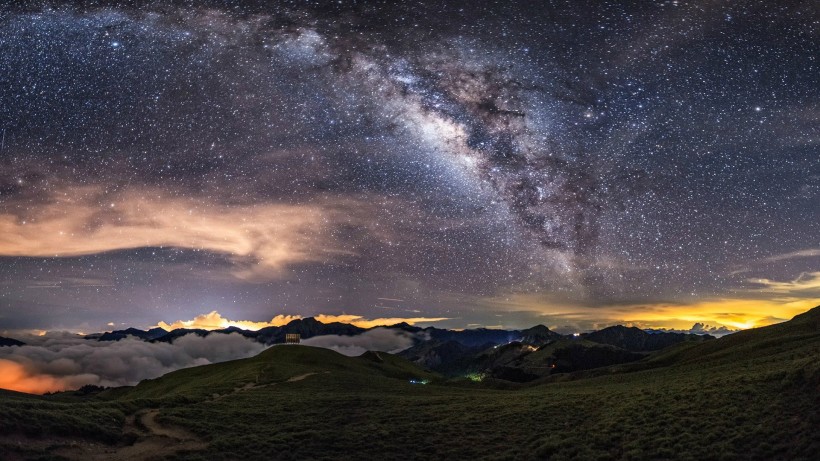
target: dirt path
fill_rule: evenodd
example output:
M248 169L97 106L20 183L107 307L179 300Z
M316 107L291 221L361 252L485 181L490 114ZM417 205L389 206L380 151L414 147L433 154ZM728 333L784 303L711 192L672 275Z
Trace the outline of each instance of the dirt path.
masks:
M303 380L308 377L314 375L318 374L318 372L310 372L312 373L308 373L301 375L295 376L288 379L287 382L294 382Z
M128 416L123 429L124 434L132 433L137 435L137 441L131 445L114 447L92 442L84 443L75 443L58 449L53 452L71 460L111 461L125 461L160 460L180 451L190 451L205 450L208 444L183 428L160 424L156 419L160 412L156 408Z
M127 417L123 429L123 434L135 436L136 440L132 445L110 446L96 441L68 438L54 438L48 439L30 438L21 434L7 435L0 434L0 444L10 444L48 450L51 454L61 456L69 460L86 461L150 461L166 459L178 452L206 450L208 444L192 433L180 427L161 423L156 419L161 412L158 408L140 411ZM284 381L260 385L252 382L236 388L231 392L222 395L216 394L204 402L213 402L236 393L281 384L301 381L313 375L330 374L330 371L307 373L291 377Z
M149 431L150 435L155 436L166 437L170 439L182 442L199 442L199 439L194 435L183 428L172 426L162 426L155 420L160 411L156 409L152 409L141 415L139 419L140 423Z
M248 383L242 386L234 388L232 392L221 394L214 394L207 400L204 402L212 403L234 394L241 392L273 386L286 382L296 382L301 381L313 375L322 374L329 374L331 371L325 371L323 372L312 372L294 376L282 382L274 382L266 384Z

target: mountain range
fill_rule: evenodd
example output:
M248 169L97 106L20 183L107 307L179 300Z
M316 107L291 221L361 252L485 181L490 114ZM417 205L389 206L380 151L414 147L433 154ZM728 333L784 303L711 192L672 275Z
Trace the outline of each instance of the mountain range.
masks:
M515 382L529 382L557 373L572 372L637 361L655 352L680 343L713 340L712 336L663 332L649 332L633 327L615 326L579 335L562 335L541 324L524 330L480 329L453 330L431 327L423 328L402 323L384 327L362 328L346 323L324 323L311 317L294 320L283 326L273 326L254 331L233 327L215 330L177 328L169 332L159 327L146 330L134 328L86 335L85 339L95 341L118 341L131 336L144 341L170 343L186 335L205 336L223 334L238 334L265 345L272 345L285 342L285 335L296 333L304 340L321 336L354 337L379 328L406 334L412 338L412 345L399 353L400 356L425 369L450 377L470 375ZM22 345L13 342L7 338L8 345Z
M493 346L463 344L452 338L474 338L475 334L442 333L440 338L427 337L400 355L422 356L435 349L439 360L466 366L477 363L495 375L448 376L428 370L399 355L372 351L351 358L328 349L299 345L273 346L253 357L178 370L131 386L35 396L0 390L0 459L93 459L236 459L238 452L246 460L289 459L722 459L815 459L820 447L820 360L820 306L781 324L747 330L716 339L687 338L662 349L638 331L621 328L579 337L553 336L541 327L538 341L529 341L526 334ZM585 362L590 368L572 371L574 362ZM641 359L603 367L602 363L631 361L633 353ZM545 365L554 372L544 377L539 374ZM590 337L619 345L593 342Z

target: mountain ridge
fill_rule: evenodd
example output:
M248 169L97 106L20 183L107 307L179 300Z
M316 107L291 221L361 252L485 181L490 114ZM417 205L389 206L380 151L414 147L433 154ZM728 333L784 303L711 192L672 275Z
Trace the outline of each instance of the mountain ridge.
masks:
M429 372L393 354L373 351L349 358L331 350L301 345L275 345L251 358L181 369L131 387L113 388L87 394L69 393L41 396L0 391L0 453L21 454L20 459L43 459L57 455L77 461L133 451L152 443L164 450L171 440L161 433L147 434L132 422L142 421L166 431L176 430L203 442L190 453L178 453L178 459L234 459L239 452L249 461L272 459L285 452L294 459L323 459L330 453L356 453L357 458L406 459L409 447L416 447L419 456L436 459L485 459L488 453L504 459L814 459L820 447L817 426L820 422L820 309L785 322L711 340L678 343L638 361L530 380L549 358L573 360L572 353L637 353L581 338L565 337L537 346L514 341L482 350L498 371L496 376L448 378Z

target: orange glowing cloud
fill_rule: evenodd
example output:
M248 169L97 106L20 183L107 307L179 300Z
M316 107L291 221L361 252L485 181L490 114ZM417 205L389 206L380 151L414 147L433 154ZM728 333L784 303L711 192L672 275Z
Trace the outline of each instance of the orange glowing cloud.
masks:
M273 326L282 326L294 320L303 318L298 315L277 315L269 321L260 322L245 320L231 320L224 317L215 310L209 313L200 315L191 320L179 320L172 323L160 322L155 326L169 330L181 328L213 330L227 328L232 326L248 330L258 330L262 328ZM330 315L320 314L313 317L319 321L325 323L337 322L350 324L363 328L370 328L378 326L387 326L404 322L410 324L435 322L445 320L449 318L434 318L420 317L404 318L400 317L368 319L357 315Z
M265 327L285 325L290 322L301 318L301 316L295 315L278 315L274 317L268 322L257 322L245 320L229 320L214 310L209 313L200 315L191 320L179 320L170 324L161 321L156 326L168 330L180 328L213 330L236 327L248 330L258 330Z
M67 388L66 384L63 380L49 375L37 374L32 374L27 371L24 366L18 363L0 358L0 388L14 391L37 394L42 394L48 392L60 391Z
M399 317L385 318L367 319L361 316L344 314L340 315L327 315L321 314L315 316L316 320L325 323L337 322L350 324L362 328L371 328L379 326L389 326L404 322L410 325L414 325L417 323L428 323L437 322L445 320L449 320L449 318L438 317L434 318L421 317L403 318Z
M50 257L75 256L142 247L175 247L209 251L228 255L234 263L234 276L246 279L276 277L290 264L332 260L337 256L350 253L333 239L330 224L350 219L342 204L331 203L303 205L277 204L249 205L217 205L192 198L163 196L162 192L150 190L124 192L108 196L95 187L80 187L63 191L52 196L50 201L24 216L0 212L0 255Z

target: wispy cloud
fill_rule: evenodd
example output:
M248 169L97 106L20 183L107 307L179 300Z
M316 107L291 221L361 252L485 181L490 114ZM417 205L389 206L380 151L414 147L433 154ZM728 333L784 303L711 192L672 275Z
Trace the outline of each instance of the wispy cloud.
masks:
M815 249L807 249L781 254L775 255L764 259L764 261L770 262L779 261L797 258L810 257L815 257L820 256L820 247Z
M223 205L191 198L170 196L159 190L133 190L117 194L107 194L98 187L75 187L53 194L47 202L22 215L0 213L0 256L66 257L145 247L172 247L207 251L225 255L232 261L234 276L248 279L277 277L289 265L308 262L326 262L351 253L332 237L332 223L349 221L341 203L319 203L296 205L271 203L247 205Z
M795 259L806 258L820 257L820 248L809 248L770 256L762 259L741 265L736 266L728 275L736 275L751 272L754 267L776 262L786 261Z
M820 297L820 271L816 272L803 272L794 280L782 282L765 278L753 278L747 280L758 287L755 290L762 292L776 294L783 294L798 297Z
M380 326L388 326L397 324L403 322L412 325L420 323L433 323L450 319L446 317L400 317L380 318L368 319L362 316L354 315L329 315L321 314L314 317L322 323L327 323L338 322L351 324L363 328L370 328Z

